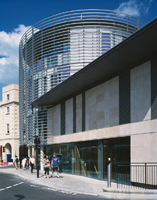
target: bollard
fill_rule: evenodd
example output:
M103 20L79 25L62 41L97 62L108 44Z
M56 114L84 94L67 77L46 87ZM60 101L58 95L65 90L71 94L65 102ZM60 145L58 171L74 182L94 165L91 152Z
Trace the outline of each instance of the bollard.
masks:
M111 158L108 158L108 162L107 173L107 178L108 176L107 183L107 187L110 188L111 186Z

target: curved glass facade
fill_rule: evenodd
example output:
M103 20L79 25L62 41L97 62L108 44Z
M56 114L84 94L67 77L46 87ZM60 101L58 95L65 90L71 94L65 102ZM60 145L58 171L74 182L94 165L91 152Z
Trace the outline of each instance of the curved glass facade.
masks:
M21 145L26 144L33 144L32 136L37 135L44 139L46 139L48 135L52 135L53 123L49 127L48 124L53 121L52 116L53 108L47 109L46 107L38 108L34 108L32 111L31 103L81 69L113 47L131 35L144 25L144 23L138 19L128 15L119 12L104 10L77 10L63 13L50 17L39 22L27 30L25 34L22 36L19 47L19 62L20 100L20 127Z

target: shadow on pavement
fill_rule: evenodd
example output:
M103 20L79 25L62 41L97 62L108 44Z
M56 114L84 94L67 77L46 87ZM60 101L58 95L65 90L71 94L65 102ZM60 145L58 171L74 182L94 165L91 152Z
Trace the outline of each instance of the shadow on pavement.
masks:
M21 195L14 195L16 198L17 196L17 200L21 200L25 198L25 196Z

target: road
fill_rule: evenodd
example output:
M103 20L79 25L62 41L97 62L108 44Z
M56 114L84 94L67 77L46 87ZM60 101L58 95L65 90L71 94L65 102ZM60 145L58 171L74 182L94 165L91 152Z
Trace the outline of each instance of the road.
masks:
M68 193L70 194L63 192L65 191L55 191L55 189L46 187L45 186L32 184L29 182L17 176L11 174L1 173L0 174L0 200L46 200L50 200L48 199L55 200L79 200L83 199L90 200L95 200L102 199L101 197L95 196L81 195L83 194Z

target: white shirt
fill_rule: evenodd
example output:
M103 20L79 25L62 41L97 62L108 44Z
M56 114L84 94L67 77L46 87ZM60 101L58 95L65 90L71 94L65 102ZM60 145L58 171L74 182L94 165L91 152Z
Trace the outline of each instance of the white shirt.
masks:
M23 165L26 163L26 159L25 157L22 161Z
M34 158L30 158L30 161L33 165L35 163L35 159Z

